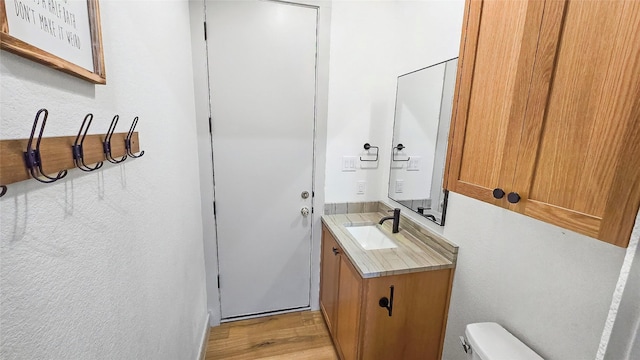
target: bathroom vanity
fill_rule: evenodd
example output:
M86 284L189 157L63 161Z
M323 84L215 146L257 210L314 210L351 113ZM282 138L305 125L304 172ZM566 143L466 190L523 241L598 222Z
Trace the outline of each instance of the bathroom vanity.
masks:
M400 231L396 234L392 234L392 225L389 221L377 226L378 221L387 214L385 205L380 204L379 212L326 215L322 217L323 224L320 297L321 310L340 358L344 360L363 359L437 359L441 357L451 286L457 253L457 247L406 218L401 216ZM386 241L371 240L367 243L360 233L352 229L370 227L374 232L381 231Z

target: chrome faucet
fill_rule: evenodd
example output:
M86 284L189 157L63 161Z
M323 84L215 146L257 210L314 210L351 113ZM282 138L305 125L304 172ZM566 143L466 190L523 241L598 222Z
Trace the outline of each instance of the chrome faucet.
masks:
M394 233L398 233L399 231L400 211L402 210L399 208L395 208L394 210L390 210L387 212L393 212L393 216L391 216L383 217L379 222L380 226L381 225L387 220L393 220L392 231Z

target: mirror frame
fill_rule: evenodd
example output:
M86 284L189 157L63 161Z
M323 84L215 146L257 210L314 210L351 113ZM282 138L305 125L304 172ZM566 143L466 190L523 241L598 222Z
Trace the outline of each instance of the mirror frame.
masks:
M402 202L391 197L391 187L392 173L394 169L393 164L393 157L395 149L396 126L398 122L397 116L398 104L399 81L402 77L424 70L441 65L445 64L445 70L441 94L438 124L438 133L441 133L441 116L444 102L444 91L446 84L446 64L454 60L458 60L460 57L454 57L404 74L397 76L396 89L396 94L394 110L394 114L393 131L391 141L391 156L389 162L389 173L387 187L387 194L388 198L417 214L440 226L444 226L445 222L449 191L445 189L443 185L444 171L444 166L446 163L447 145L444 145L444 153L445 161L443 165L443 173L439 180L440 184L439 188L442 195L442 211L440 214L440 221L434 216L430 214L425 215L420 213L415 209L404 204ZM453 114L449 114L449 126L446 132L446 135L441 137L436 136L436 150L439 141L443 141L447 144L451 121L450 119ZM456 65L453 77L453 85L451 95L451 111L453 108L453 100L455 89L456 78L458 66ZM432 189L434 185L433 183L435 179L431 178L431 184L427 184L428 188ZM434 198L430 190L429 198ZM432 168L432 176L434 172Z

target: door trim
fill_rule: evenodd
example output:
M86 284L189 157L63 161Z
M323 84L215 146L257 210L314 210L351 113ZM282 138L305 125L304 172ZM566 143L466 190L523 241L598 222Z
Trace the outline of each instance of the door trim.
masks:
M243 315L226 318L221 318L221 323L226 323L238 321L251 319L263 317L268 316L280 315L290 313L311 310L310 306L306 306L304 307L300 307L288 309L272 311L264 312L255 314L247 315Z
M321 217L324 206L324 195L325 173L328 106L330 33L331 9L332 5L330 0L300 0L295 2L279 0L265 0L275 2L281 2L289 5L309 7L317 9L316 20L316 51L313 146L312 171L312 191L314 195L311 200L313 211L310 217L311 221L310 282L309 305L306 307L272 312L268 314L273 314L307 310L319 310L321 223ZM224 322L240 320L240 317L229 319L222 319L220 292L217 286L217 278L220 274L218 257L217 222L213 213L209 214L203 211L203 218L213 218L213 222L215 234L203 233L203 241L206 247L214 247L216 251L205 253L205 257L215 257L215 261L205 258L206 275L207 281L208 310L211 315L211 327ZM213 172L213 136L206 140L204 129L206 126L206 135L210 136L207 117L205 126L199 125L197 129L198 133L198 146L202 147L204 143L210 150L211 159L205 159L199 158L200 165L210 169L208 175L203 177L201 172L201 181L206 181L214 186L211 203L215 200L215 182ZM207 91L207 100L206 105L196 99L196 108L206 106L209 117L211 113L210 101L211 95L208 87L209 71L209 63L206 39L205 41L205 51L197 53L194 47L193 60L194 64L200 59L206 64L206 68L194 68L194 77L201 76L207 79L207 88L203 90L196 87L196 91ZM206 22L206 1L222 1L220 0L202 0L199 6L190 6L191 18L202 18ZM202 34L192 31L192 43L203 40ZM264 316L264 314L247 315L242 318L252 318ZM201 125L204 120L199 117L197 122ZM202 201L207 203L209 199L203 197ZM202 23L197 23L197 27L202 28ZM192 29L197 28L192 23ZM212 301L212 296L217 301Z
M212 143L210 136L208 119L210 114L208 81L209 77L207 52L203 24L206 20L206 2L215 0L197 0L189 2L189 10L191 21L191 36L194 79L196 129L201 188L203 240L207 302L206 306L210 315L210 326L218 326L221 322L221 310L217 285L218 265L217 238L215 232L215 221L212 204L215 198L213 192ZM318 7L317 50L316 112L315 116L316 126L314 155L315 159L313 171L313 184L315 195L313 199L314 213L322 215L325 199L324 195L328 107L330 31L332 2L327 0L297 0L297 4L314 6ZM310 310L319 310L321 224L321 216L313 216L312 221L311 276Z
M280 0L253 0L257 2L262 1L280 4L284 6L293 6L316 10L315 29L314 80L313 129L311 142L312 147L311 166L311 193L315 194L315 166L317 113L318 69L318 48L319 40L318 36L319 18L319 7ZM221 322L230 322L273 315L305 310L310 308L311 301L312 269L312 251L315 211L313 211L314 207L314 198L312 195L311 200L311 207L309 237L309 256L308 260L309 268L309 288L310 292L307 295L307 305L301 307L289 308L246 314L225 317L222 313L222 300L221 291L218 291L218 295L221 317ZM213 132L214 119L212 113L211 105L213 101L211 91L209 95L210 102L209 102L212 125L211 141L212 145L212 156L215 162L215 146ZM220 259L219 242L216 242L217 253L218 277L219 280L223 275L220 270ZM219 222L214 211L216 239L219 235L218 226ZM214 168L213 178L214 190L214 197L216 192L216 184L215 165ZM207 52L207 67L209 65L208 50ZM218 284L218 290L220 285Z

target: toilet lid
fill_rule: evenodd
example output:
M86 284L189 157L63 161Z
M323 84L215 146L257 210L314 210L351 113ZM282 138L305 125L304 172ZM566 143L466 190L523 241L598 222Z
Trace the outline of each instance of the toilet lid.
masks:
M473 351L483 360L544 360L541 357L496 322L487 322L485 323L477 323L467 325L465 333Z

